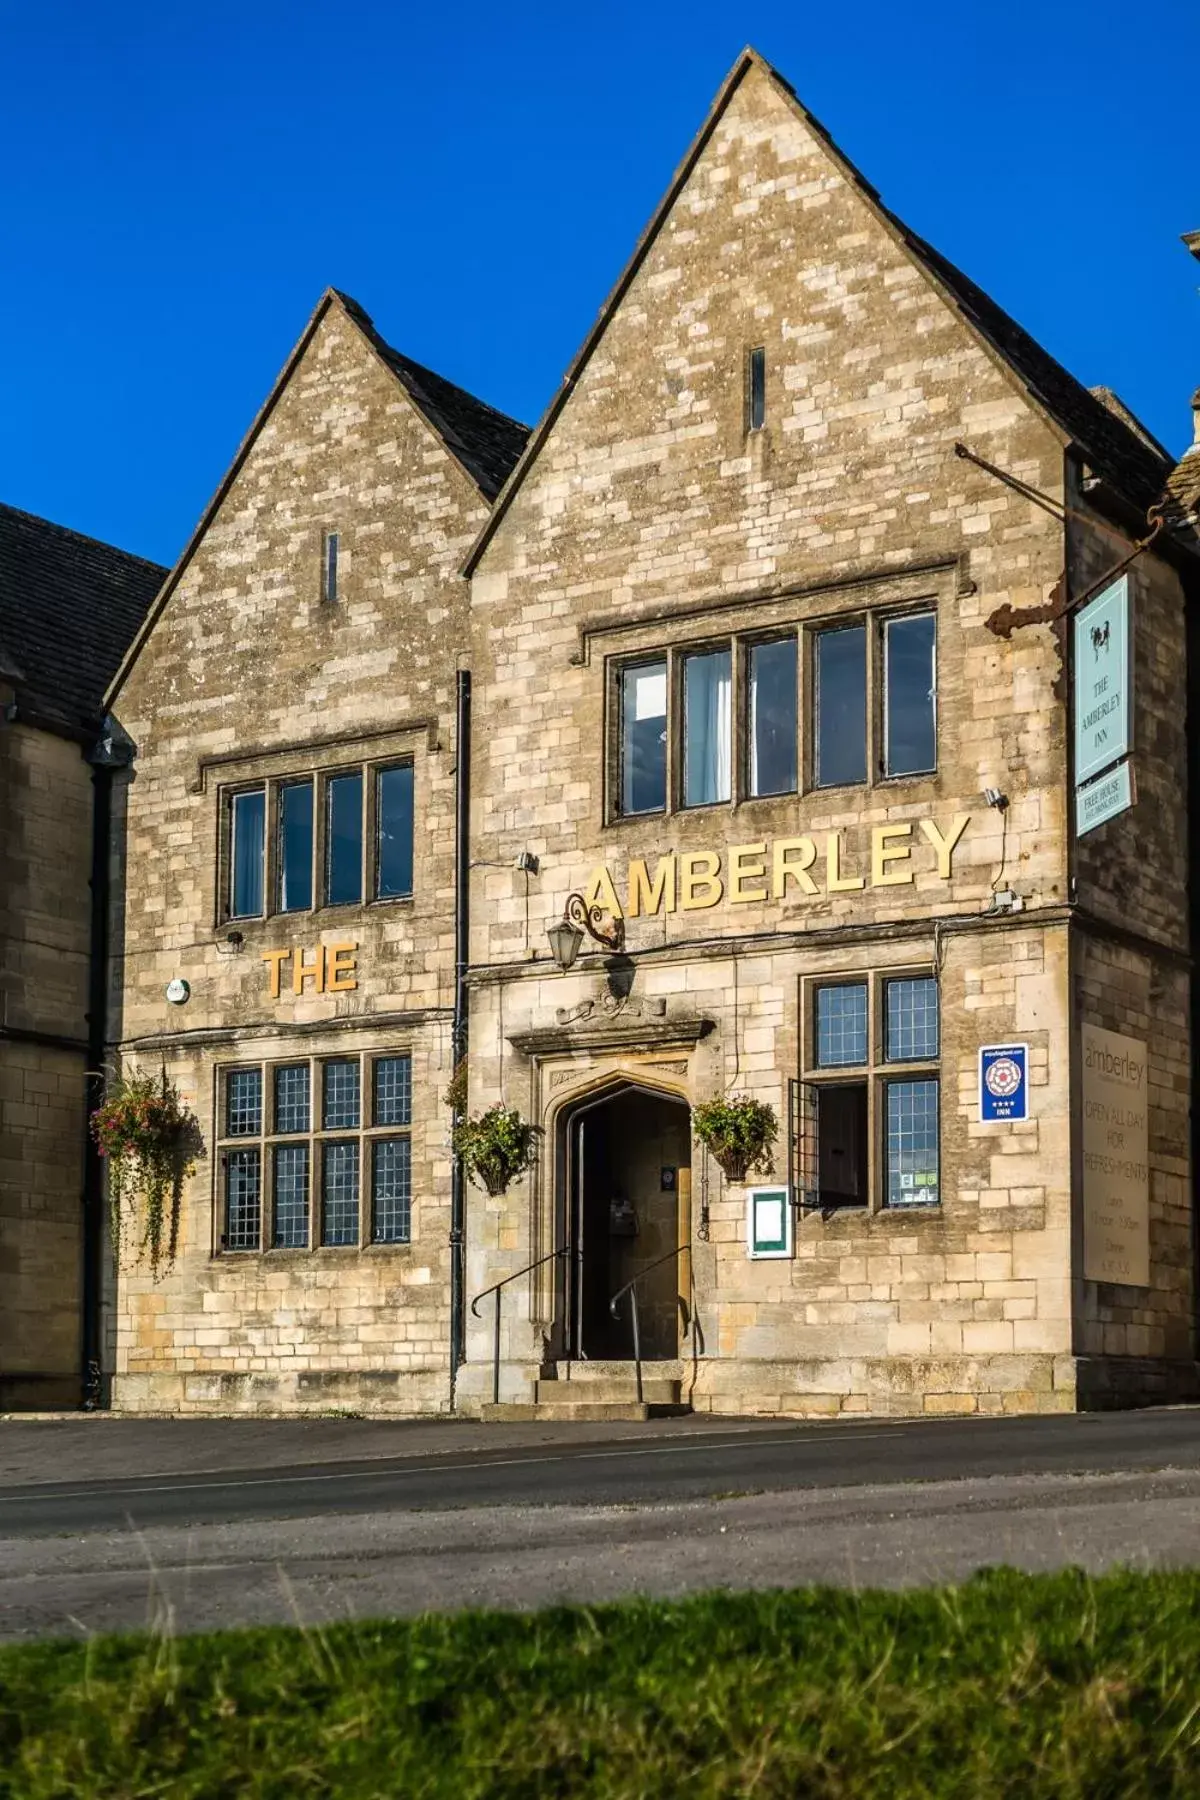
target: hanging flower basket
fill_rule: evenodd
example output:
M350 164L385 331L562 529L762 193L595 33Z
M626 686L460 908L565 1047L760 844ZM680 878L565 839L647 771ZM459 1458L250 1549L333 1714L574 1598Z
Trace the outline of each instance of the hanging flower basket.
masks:
M164 1070L159 1078L137 1071L110 1079L106 1101L91 1117L92 1133L107 1167L110 1216L114 1246L120 1245L123 1212L136 1214L140 1205L143 1216L142 1248L154 1277L173 1261L182 1183L192 1172L201 1147L199 1124Z
M497 1103L480 1115L461 1118L453 1130L452 1141L455 1152L460 1155L469 1178L493 1196L499 1196L534 1163L537 1139L541 1134L540 1128L527 1123L517 1111Z
M719 1096L698 1105L693 1110L694 1135L708 1148L729 1182L742 1183L751 1170L769 1177L773 1168L773 1147L778 1134L778 1121L773 1107L745 1095Z

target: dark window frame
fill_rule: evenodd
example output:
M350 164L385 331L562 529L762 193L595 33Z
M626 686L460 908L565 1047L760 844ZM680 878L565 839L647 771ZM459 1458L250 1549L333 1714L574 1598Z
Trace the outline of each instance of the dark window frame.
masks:
M417 1205L412 1185L414 1120L413 1048L398 1044L370 1050L329 1052L218 1065L214 1083L214 1254L219 1256L288 1255L408 1248L415 1242ZM323 1241L325 1144L353 1142L358 1146L357 1230L353 1243ZM306 1231L304 1243L276 1243L275 1221L277 1151L307 1147ZM407 1199L390 1197L393 1218L407 1216L407 1235L378 1236L376 1226L376 1144L407 1142L407 1154L397 1159L407 1167ZM231 1170L242 1167L244 1151L257 1158L258 1199L257 1242L229 1244L229 1199ZM325 1069L330 1062L358 1063L359 1100L358 1125L325 1127L323 1105ZM308 1128L280 1131L275 1102L278 1069L308 1067ZM376 1065L392 1062L407 1063L407 1118L376 1124ZM259 1129L253 1133L229 1133L227 1112L230 1078L257 1071L259 1076Z
M748 350L746 365L746 430L749 435L765 429L766 421L766 375L765 346L759 345Z
M899 1215L915 1211L932 1212L942 1207L944 1097L942 1063L944 1040L941 1017L942 986L926 964L839 970L800 978L800 1081L815 1097L818 1108L821 1091L860 1085L866 1092L867 1118L867 1199L851 1210ZM934 1084L936 1121L937 1199L888 1203L888 1090L928 1081ZM825 989L864 985L867 989L866 1059L862 1063L821 1065L817 1059L817 995ZM936 984L936 1015L938 1051L935 1056L889 1057L887 1053L887 1012L889 983L930 980ZM819 1136L812 1152L820 1156Z
M328 911L339 913L355 908L412 904L417 890L416 850L420 796L417 755L408 753L298 769L222 786L218 791L218 925L300 917ZM362 837L360 898L335 902L328 898L329 784L342 776L358 776L362 784L361 807ZM382 775L398 767L411 769L412 882L406 893L384 894L379 891L380 858L378 793ZM308 784L312 787L310 904L303 907L283 907L283 793ZM235 869L233 833L236 801L241 795L259 793L264 795L264 826L262 834L261 909L255 913L236 913L233 908Z
M321 596L323 604L336 605L340 598L340 530L330 528L322 536Z
M918 601L861 608L782 625L704 635L608 656L605 660L605 823L610 825L722 807L731 808L929 780L938 774L940 722L936 699L941 639L938 597L927 594ZM926 770L889 774L886 769L885 634L890 623L921 616L933 619L934 764ZM854 628L864 632L865 732L863 778L850 782L817 782L816 642L823 633ZM688 657L729 650L732 674L730 799L688 803L685 798L685 730L684 671ZM757 647L790 640L796 643L795 778L793 788L760 794L751 791L750 696L752 653ZM625 811L624 683L627 672L665 664L666 680L665 796L662 806Z

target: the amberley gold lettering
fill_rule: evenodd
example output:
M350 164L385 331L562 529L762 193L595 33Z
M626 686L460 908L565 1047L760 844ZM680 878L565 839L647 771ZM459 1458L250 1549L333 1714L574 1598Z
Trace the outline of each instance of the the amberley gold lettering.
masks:
M934 869L917 867L920 848L910 821L873 826L863 852L856 856L847 851L842 832L768 840L729 846L724 852L712 850L670 853L658 859L651 870L646 858L629 861L623 903L611 871L602 865L591 872L584 890L588 906L598 906L615 918L709 909L725 900L732 905L754 905L824 893L848 893L913 884L918 871L944 881L951 879L954 852L969 825L969 814L958 814L944 831L933 819L919 819L914 830L934 851Z

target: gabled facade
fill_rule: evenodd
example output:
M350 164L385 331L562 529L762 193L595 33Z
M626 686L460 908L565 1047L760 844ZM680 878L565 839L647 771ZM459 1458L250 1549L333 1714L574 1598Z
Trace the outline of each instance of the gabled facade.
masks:
M103 692L145 616L166 572L157 565L14 508L0 505L0 1407L72 1406L100 1400L99 1288L103 1203L101 1173L86 1131L88 1107L98 1097L104 1047L104 951L101 904L113 748L103 725Z
M477 715L504 723L476 746L473 812L476 851L504 864L526 849L541 860L536 902L473 904L471 1102L478 1109L502 1096L545 1130L545 1152L531 1181L468 1211L468 1288L479 1291L539 1257L549 1259L509 1290L500 1390L510 1400L544 1399L631 1350L630 1281L666 1396L722 1411L1051 1410L1195 1388L1188 792L1186 550L1164 551L1146 509L1161 497L1170 462L1114 405L1080 387L969 281L892 217L772 70L750 52L741 59L470 556ZM1093 832L1077 833L1068 686L1072 608L1128 563L1137 805ZM726 1179L686 1128L697 1102L746 1093L781 1120L772 1195ZM622 949L615 960L589 940L566 975L547 956L545 934L575 890ZM490 1337L483 1323L470 1336L461 1394L492 1392ZM1087 1063L1123 1066L1132 1086L1115 1100ZM755 1250L755 1205L771 1228Z
M169 1072L202 1123L206 1151L183 1196L173 1267L157 1281L126 1246L115 1292L115 1400L124 1407L385 1405L431 1411L448 1405L450 1163L443 1092L451 1077L456 670L467 661L467 589L458 567L526 436L522 428L387 347L353 301L327 293L183 557L109 701L133 749L119 824L110 1034L122 1065Z
M629 1401L634 1297L649 1401L731 1412L1051 1411L1195 1391L1191 830L1194 539L1161 507L1170 461L1113 395L1085 390L974 285L891 214L772 69L750 51L740 58L549 410L533 435L390 349L342 295L324 298L109 696L132 756L117 823L110 1040L122 1063L170 1072L200 1119L206 1147L184 1191L174 1265L157 1281L127 1249L113 1290L115 1401L126 1408L432 1410ZM1071 683L1114 644L1101 625L1077 647L1076 615L1116 583L1128 597L1123 704L1132 692L1131 755L1098 761L1099 779L1134 782L1136 805L1087 822ZM541 1134L536 1166L496 1196L460 1186L443 1099L467 1016L469 1111L515 1107ZM721 1170L693 1129L700 1103L743 1095L772 1108L780 1126L770 1174ZM1091 709L1100 744L1115 689Z

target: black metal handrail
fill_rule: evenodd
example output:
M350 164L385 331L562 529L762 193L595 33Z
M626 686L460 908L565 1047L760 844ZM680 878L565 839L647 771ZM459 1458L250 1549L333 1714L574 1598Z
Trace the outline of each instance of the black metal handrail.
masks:
M479 1318L478 1303L495 1293L493 1376L493 1402L499 1404L499 1381L501 1337L501 1318L502 1290L511 1282L569 1253L571 1246L564 1245L505 1277L500 1281L477 1294L471 1301L471 1314Z
M636 1384L636 1397L639 1404L643 1402L643 1384L637 1287L639 1283L657 1268L675 1260L685 1253L691 1256L691 1244L680 1244L672 1250L644 1267L611 1298L609 1305L610 1314L614 1320L618 1318L618 1305L627 1293L630 1297L632 1329ZM686 1337L691 1321L690 1314L680 1295L676 1297L684 1308L685 1317L684 1332Z

